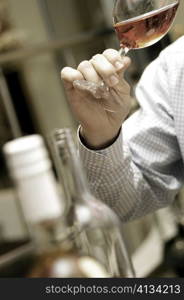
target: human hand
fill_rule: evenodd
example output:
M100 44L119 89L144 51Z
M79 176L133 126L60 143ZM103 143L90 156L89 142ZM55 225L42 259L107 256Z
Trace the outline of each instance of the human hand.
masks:
M131 103L130 87L123 77L125 71L130 64L130 59L127 57L121 57L118 51L111 49L107 49L102 54L98 54L88 61L87 60L80 63L77 69L66 67L61 71L61 76L63 80L69 102L76 118L81 123L81 134L84 138L89 146L96 149L102 148L109 143L116 137L123 122L129 113Z

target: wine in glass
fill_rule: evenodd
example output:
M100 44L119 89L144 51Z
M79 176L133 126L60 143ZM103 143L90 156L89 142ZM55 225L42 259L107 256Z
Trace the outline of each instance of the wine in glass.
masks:
M119 53L123 56L127 54L129 50L134 49L138 49L147 47L153 45L166 35L170 28L174 20L179 4L180 0L115 0L114 3L113 13L113 17L114 27L120 42L120 49ZM116 112L116 109L114 110L108 108L109 89L106 84L102 81L99 83L95 83L84 80L75 80L74 83L74 87L90 92L96 99L103 99L106 101L101 102L105 110L111 112Z
M179 0L115 0L113 13L113 17L114 27L116 31L118 37L120 41L121 54L126 54L131 49L135 49L144 48L152 45L159 41L163 37L164 37L169 30L174 20L179 4Z

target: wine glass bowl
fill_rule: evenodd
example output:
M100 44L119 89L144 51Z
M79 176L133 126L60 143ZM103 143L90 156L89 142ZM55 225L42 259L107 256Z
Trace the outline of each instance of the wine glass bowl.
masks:
M174 20L179 4L179 0L115 0L113 13L113 17L114 27L116 31L118 37L120 41L120 47L127 53L131 49L135 49L144 48L152 45L157 42L166 35L170 28Z

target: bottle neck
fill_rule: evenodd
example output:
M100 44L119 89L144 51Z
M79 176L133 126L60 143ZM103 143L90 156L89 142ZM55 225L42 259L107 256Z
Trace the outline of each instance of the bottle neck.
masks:
M56 136L55 138L56 133L54 131L53 134L50 135L49 143L52 157L54 162L54 165L58 179L60 186L61 193L63 190L63 196L62 201L63 199L64 212L64 216L66 217L70 209L72 200L71 198L71 194L69 190L67 176L67 167L65 163L61 157L59 145L59 142L56 141Z
M61 164L60 172L62 173L62 179L65 191L67 191L70 203L72 205L74 201L79 204L85 204L85 195L90 194L88 184L83 171L82 165L78 156L77 150L70 130L68 129L57 130L56 137L56 143L58 148L59 156Z

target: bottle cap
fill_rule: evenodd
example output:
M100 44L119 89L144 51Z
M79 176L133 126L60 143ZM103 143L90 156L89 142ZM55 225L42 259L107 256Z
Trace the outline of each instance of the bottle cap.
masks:
M22 137L9 142L4 145L3 150L7 159L7 164L9 168L11 174L14 179L19 179L31 176L33 176L37 173L43 172L49 169L51 165L50 162L43 138L39 135L32 135L28 136Z
M4 145L3 150L7 159L7 163L11 176L16 184L17 191L24 215L27 221L31 223L35 223L59 217L62 211L61 203L54 176L51 168L51 164L46 147L45 146L43 138L39 135L29 135L31 136L22 137L9 142Z

